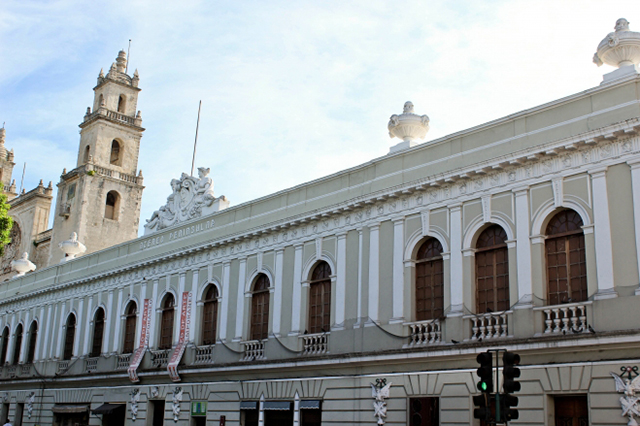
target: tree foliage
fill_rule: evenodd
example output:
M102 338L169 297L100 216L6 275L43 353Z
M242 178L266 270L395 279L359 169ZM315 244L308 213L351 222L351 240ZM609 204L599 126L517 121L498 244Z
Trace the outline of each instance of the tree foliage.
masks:
M1 193L0 198L0 256L4 255L4 247L11 242L10 235L11 230L13 226L13 219L8 215L8 211L10 207L7 201L8 201L7 196Z

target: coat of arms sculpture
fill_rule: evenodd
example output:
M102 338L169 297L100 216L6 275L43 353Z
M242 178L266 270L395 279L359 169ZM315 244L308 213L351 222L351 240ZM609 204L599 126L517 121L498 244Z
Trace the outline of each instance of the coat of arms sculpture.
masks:
M198 178L182 173L180 179L171 179L172 194L167 199L166 204L152 214L151 218L146 221L145 228L145 235L158 231L182 222L207 215L224 209L229 206L229 202L225 196L215 198L213 190L213 180L208 176L211 169L200 167L198 171Z

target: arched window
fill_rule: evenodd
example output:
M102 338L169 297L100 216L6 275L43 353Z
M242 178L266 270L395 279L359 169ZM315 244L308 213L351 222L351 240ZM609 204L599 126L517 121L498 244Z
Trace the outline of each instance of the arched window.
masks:
M253 286L252 298L251 321L251 325L250 336L251 340L262 340L268 338L269 308L269 302L270 296L269 287L270 285L268 277L264 274L259 274Z
M218 292L216 286L212 284L210 284L206 291L204 299L202 325L202 343L205 345L215 344L216 338L218 303Z
M477 241L475 257L476 269L476 313L508 310L510 306L509 293L509 278L508 251L506 242L507 236L503 228L497 225L492 225L483 231Z
M330 328L331 292L331 269L327 262L322 261L313 270L309 286L309 312L308 331L312 334L324 332L328 332Z
M90 154L90 147L88 144L85 149L84 158L83 160L86 164L89 160Z
M174 317L175 307L175 299L171 293L166 295L162 304L160 339L159 349L169 349L172 347L173 339Z
M115 165L120 165L121 163L121 147L120 143L116 140L114 139L112 142L111 152L110 157L110 164Z
M119 207L120 199L120 195L115 191L109 191L106 197L105 214L105 218L114 220L118 220Z
M15 365L19 363L21 347L22 346L23 332L23 327L20 323L16 329L15 336L15 343L12 361L13 362L11 363Z
M134 301L130 301L125 310L125 327L123 349L122 351L124 354L133 353L135 346L136 325L137 313L137 306Z
M73 355L75 334L76 328L76 318L74 314L69 314L66 324L65 340L64 347L63 360L70 360Z
M99 308L96 312L94 318L94 325L92 347L90 357L99 357L102 351L103 336L104 332L105 314L103 309Z
M100 94L98 101L98 106L97 106L98 108L104 106L104 98L103 94Z
M38 325L36 321L32 321L29 331L29 342L26 363L34 363L36 346L38 330Z
M583 222L578 213L572 210L563 210L556 214L550 221L546 230L547 238L545 242L548 286L547 290L548 302L551 306L562 303L586 301L588 297L584 234L582 228Z
M123 95L120 95L119 98L118 102L118 106L117 111L120 113L125 113L126 99Z
M0 355L0 366L2 366L6 363L7 359L8 348L9 338L9 328L5 327L2 334L1 338Z
M443 294L444 285L443 260L442 254L443 250L442 246L438 240L434 238L430 238L421 245L418 251L416 261L416 278L415 287L416 319L418 321L430 320L440 318L443 314L444 299Z

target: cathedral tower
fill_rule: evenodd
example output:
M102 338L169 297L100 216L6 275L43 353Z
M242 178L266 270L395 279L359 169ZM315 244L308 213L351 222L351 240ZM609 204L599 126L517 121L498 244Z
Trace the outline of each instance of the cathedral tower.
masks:
M56 263L63 257L57 244L68 239L72 232L76 232L87 248L87 254L137 237L143 184L142 174L137 169L140 141L144 130L141 126L142 121L137 106L139 76L136 70L131 78L126 72L127 57L124 51L120 51L106 76L100 71L94 95L93 108L89 107L80 126L81 134L76 168L68 172L64 171L58 184L57 209L54 219L49 265Z

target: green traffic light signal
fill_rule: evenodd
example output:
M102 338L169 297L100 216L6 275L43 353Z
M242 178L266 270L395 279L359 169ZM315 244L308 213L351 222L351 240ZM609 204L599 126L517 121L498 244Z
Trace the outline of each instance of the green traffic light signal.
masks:
M484 393L493 393L493 356L491 352L479 353L477 357L477 362L480 364L480 368L477 369L477 374L481 380L477 384L477 389Z

